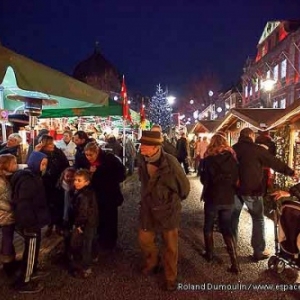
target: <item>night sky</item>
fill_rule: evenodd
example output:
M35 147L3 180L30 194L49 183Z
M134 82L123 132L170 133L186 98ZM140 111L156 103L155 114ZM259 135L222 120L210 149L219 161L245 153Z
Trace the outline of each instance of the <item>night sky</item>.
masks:
M267 21L282 19L300 19L300 0L164 0L53 0L49 1L37 0L0 0L0 40L3 45L17 52L65 73L72 74L76 64L93 53L95 41L99 41L101 51L106 58L114 64L121 74L125 73L127 89L153 95L159 82L164 86L168 86L170 92L178 97L182 94L187 83L194 77L198 77L208 70L217 74L224 88L239 79L247 56L255 56L257 43Z

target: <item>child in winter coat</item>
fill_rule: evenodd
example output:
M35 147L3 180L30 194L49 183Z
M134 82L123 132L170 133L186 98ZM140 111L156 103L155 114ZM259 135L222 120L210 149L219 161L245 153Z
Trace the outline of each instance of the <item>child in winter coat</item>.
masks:
M40 292L44 287L32 279L44 277L49 273L41 271L38 267L38 256L40 248L41 238L41 228L50 223L50 217L47 205L46 196L44 185L42 180L42 176L45 172L47 167L47 155L40 152L33 151L30 155L27 162L29 168L17 171L11 178L12 194L12 200L15 216L15 222L17 230L24 237L24 250L20 269L14 287L19 293L35 293Z
M4 154L0 156L0 225L2 228L2 238L0 256L0 260L3 264L3 270L8 276L13 274L17 266L15 258L15 250L13 242L14 239L15 221L11 199L11 187L9 182L9 178L17 169L17 160L15 156L11 154Z
M71 240L71 250L73 257L73 275L77 277L78 276L84 278L88 277L92 272L91 268L92 258L92 249L95 242L98 223L98 206L94 191L90 188L91 176L89 171L84 169L76 170L74 181L75 192L72 201L72 206L69 217L73 225L73 228Z
M63 221L62 224L62 233L64 237L64 241L65 247L64 257L67 261L66 262L68 263L70 251L70 241L72 225L69 221L69 212L71 205L71 199L74 192L74 176L76 171L77 170L71 167L67 167L61 175L61 176L57 185L57 191L58 195L57 196L61 205L61 217Z

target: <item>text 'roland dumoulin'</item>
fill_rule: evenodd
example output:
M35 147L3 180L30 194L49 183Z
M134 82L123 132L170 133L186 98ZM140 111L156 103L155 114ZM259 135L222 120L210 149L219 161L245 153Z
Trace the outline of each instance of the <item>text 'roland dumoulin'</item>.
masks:
M245 284L240 282L236 283L225 284L207 283L196 284L186 283L178 283L177 288L178 291L256 291L254 290L261 291L300 291L300 284L265 284L267 283L255 284L249 283Z

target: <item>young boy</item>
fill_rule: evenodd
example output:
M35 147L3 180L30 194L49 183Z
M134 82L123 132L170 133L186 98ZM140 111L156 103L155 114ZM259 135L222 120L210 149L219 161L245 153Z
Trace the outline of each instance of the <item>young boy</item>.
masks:
M20 293L35 293L40 292L43 288L43 286L31 280L37 278L44 277L48 273L38 270L38 256L40 248L41 236L41 228L49 224L50 220L49 212L47 207L45 191L42 179L42 174L46 171L47 165L47 156L40 152L33 151L27 160L28 168L26 169L17 171L11 179L12 191L12 202L15 215L16 228L24 238L25 247L21 264L21 267L17 275L17 279L14 288Z
M90 187L91 175L89 171L84 169L81 169L76 171L74 178L74 184L75 192L72 201L72 207L70 211L70 221L74 224L71 241L71 251L73 255L73 275L85 278L91 274L92 253L92 249L94 245L98 223L98 206L94 192ZM75 244L77 249L73 249ZM76 240L80 240L79 244Z

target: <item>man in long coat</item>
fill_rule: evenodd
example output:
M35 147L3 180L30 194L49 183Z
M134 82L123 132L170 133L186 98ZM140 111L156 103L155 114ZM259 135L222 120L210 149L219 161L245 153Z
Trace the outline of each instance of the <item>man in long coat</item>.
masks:
M190 184L181 166L175 157L166 153L162 149L162 144L163 140L160 133L156 131L143 131L141 139L141 156L139 168L139 173L141 184L140 221L139 238L140 245L145 258L145 265L142 272L147 275L158 270L159 263L158 249L155 243L155 237L157 233L161 234L164 242L164 250L162 254L162 262L163 264L167 290L171 291L176 289L178 250L178 232L181 208L181 201L188 196L190 189Z

